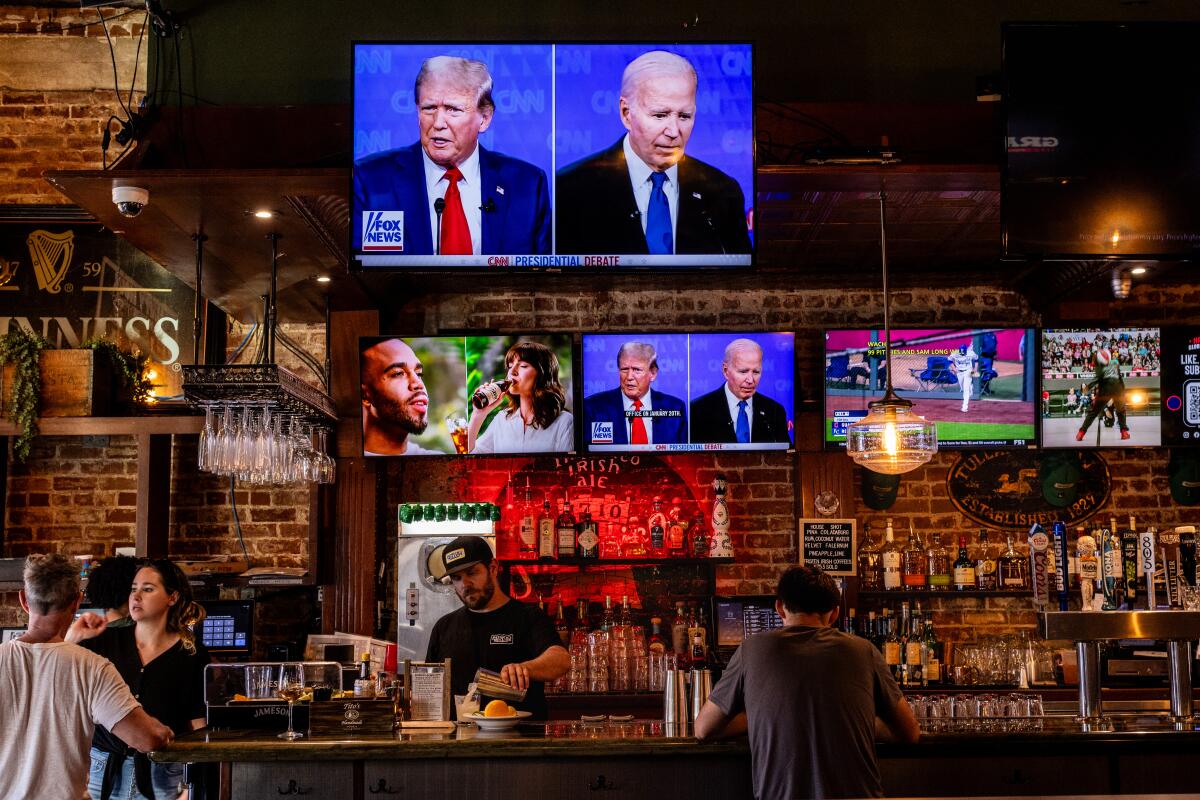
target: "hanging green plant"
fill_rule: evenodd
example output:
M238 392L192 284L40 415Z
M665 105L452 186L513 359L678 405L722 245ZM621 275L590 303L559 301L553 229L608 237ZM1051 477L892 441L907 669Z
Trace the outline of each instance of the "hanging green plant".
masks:
M106 357L123 390L135 405L144 404L149 396L153 384L145 376L146 356L141 354L136 355L124 352L110 340L93 338L85 341L80 345L81 349L90 349Z
M33 438L38 434L38 421L40 409L41 381L39 360L41 351L50 348L49 342L41 336L18 328L0 338L0 366L12 364L14 369L11 403L6 416L19 427L20 433L13 446L14 460L21 464L28 458Z

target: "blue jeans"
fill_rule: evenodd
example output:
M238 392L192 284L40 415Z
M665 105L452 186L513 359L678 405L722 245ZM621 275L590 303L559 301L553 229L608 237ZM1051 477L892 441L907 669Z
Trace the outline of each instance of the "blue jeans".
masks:
M175 800L183 790L183 763L168 763L164 764L152 763L151 773L154 795L150 800ZM145 797L137 791L134 778L134 761L132 757L127 757L118 776L114 782L111 795L111 800L140 800ZM88 791L93 800L100 800L102 781L109 754L93 747L90 752L91 760L88 779Z

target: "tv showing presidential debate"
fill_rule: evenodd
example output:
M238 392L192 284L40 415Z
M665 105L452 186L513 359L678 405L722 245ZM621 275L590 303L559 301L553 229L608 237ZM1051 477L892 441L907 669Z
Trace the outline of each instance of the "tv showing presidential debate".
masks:
M1036 438L1034 331L1022 328L973 328L967 329L892 330L890 363L886 355L882 329L832 330L826 332L825 369L825 442L845 446L847 427L867 415L869 403L883 396L889 368L894 388L900 396L913 402L913 411L936 424L939 448L1033 448Z
M453 269L606 271L683 268L738 268L753 265L754 140L753 51L751 44L433 43L354 43L353 150L350 259L355 269Z
M570 334L495 335L414 337L386 336L360 338L360 387L364 457L570 453L575 451L573 344Z
M792 333L637 333L584 335L582 344L583 422L583 448L592 452L621 451L787 450L793 448L795 411L794 337Z

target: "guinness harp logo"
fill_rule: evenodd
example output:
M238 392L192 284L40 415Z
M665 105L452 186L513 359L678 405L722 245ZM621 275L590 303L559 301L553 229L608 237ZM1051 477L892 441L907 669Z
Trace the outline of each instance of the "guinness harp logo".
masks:
M26 239L38 284L40 289L55 294L60 292L62 284L70 265L74 250L74 232L52 233L42 230L35 230Z
M19 261L10 261L4 260L0 262L0 286L4 286L10 283L16 275L17 268L19 265Z

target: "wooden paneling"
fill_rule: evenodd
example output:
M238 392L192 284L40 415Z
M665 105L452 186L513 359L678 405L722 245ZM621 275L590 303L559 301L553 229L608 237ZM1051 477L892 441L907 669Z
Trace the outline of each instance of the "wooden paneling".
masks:
M840 508L834 516L841 518L855 517L856 504L853 492L853 462L842 450L825 453L803 452L798 454L797 493L801 499L800 516L806 518L818 516L815 506L815 498L821 491L830 490L840 499Z
M137 555L159 559L168 555L171 467L171 435L145 433L137 433L137 444L138 488L135 524L135 542Z
M332 575L334 584L323 596L323 633L338 631L366 635L374 633L376 545L376 487L375 464L362 458L339 458L335 498Z

